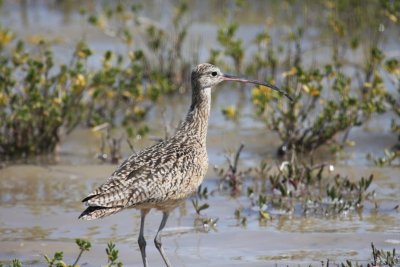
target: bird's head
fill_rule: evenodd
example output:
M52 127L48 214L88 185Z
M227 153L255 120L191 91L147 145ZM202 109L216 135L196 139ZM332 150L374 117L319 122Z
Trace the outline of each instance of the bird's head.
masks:
M222 73L220 69L212 64L207 63L203 63L198 65L192 70L191 77L192 86L194 90L200 90L213 87L223 81L234 81L244 83L250 83L267 87L277 91L281 93L287 97L291 100L293 100L291 96L286 92L273 85L263 82L255 80L251 80L227 74Z
M223 74L219 68L211 64L207 63L203 63L196 66L192 71L191 77L192 83L193 88L203 89L205 88L209 88L213 87L223 81Z

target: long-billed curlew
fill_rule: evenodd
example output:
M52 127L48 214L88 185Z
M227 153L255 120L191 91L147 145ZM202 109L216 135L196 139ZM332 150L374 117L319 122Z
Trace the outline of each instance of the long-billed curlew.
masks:
M208 160L206 148L206 140L211 98L211 88L223 81L236 81L244 83L251 83L265 86L280 92L290 98L287 93L272 85L259 81L246 79L224 74L214 65L203 63L194 68L191 74L192 96L192 102L185 120L181 125L174 136L129 157L111 175L108 180L83 200L89 207L78 217L86 220L90 220L104 217L113 214L126 208L135 208L141 210L141 217L140 232L138 240L144 266L148 266L145 249L146 243L143 233L145 217L151 208L155 208L163 212L162 220L154 240L155 245L167 266L171 266L162 246L160 233L166 224L170 212L189 196L195 192L205 176L208 166Z

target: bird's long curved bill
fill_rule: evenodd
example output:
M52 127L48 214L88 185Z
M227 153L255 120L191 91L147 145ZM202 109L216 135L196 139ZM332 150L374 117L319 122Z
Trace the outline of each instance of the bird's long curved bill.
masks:
M251 80L244 78L226 74L223 74L223 79L226 81L235 81L243 83L250 83L267 87L279 92L280 93L284 95L292 101L293 101L293 99L288 93L281 89L275 86L268 83L255 80Z

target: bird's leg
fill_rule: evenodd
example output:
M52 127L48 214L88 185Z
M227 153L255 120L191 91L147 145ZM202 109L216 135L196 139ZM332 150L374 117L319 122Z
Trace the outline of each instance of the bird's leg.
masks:
M161 236L160 234L166 223L169 215L169 212L163 212L163 215L162 220L157 233L155 237L154 242L156 247L160 253L167 267L170 267L171 265L163 249L161 241Z
M141 211L141 217L140 232L138 240L139 247L140 249L144 267L146 267L148 266L147 261L145 248L146 246L146 242L144 236L144 224L145 218L149 210L145 209L144 209L142 210Z

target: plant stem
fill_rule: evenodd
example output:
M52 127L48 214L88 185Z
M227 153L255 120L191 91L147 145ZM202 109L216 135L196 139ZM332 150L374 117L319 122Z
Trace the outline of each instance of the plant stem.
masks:
M81 249L81 250L78 256L75 261L72 265L73 267L77 265L78 262L84 251L84 250Z

